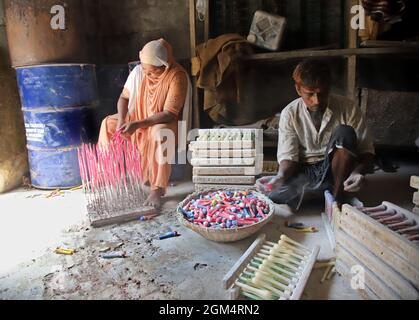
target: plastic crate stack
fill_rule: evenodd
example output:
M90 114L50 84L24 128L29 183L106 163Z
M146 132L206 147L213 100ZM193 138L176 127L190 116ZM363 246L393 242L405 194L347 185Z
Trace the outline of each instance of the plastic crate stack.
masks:
M256 181L256 177L262 173L263 169L263 130L253 129L203 129L199 130L197 139L190 144L189 148L192 153L193 179L197 190L203 190L224 187L232 187L243 186L243 188L253 188Z

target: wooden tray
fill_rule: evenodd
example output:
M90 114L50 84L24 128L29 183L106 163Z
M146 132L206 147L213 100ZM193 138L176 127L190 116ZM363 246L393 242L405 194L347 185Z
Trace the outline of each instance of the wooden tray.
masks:
M342 211L341 219L345 220L355 227L363 230L375 238L375 240L379 241L391 251L407 261L415 267L419 267L419 245L418 245L399 234L388 228L384 225L371 218L367 215L353 207L349 205L344 205ZM408 217L415 220L419 225L419 217L412 213L389 202L382 202L386 207L393 209L404 214Z
M225 289L229 291L230 299L235 300L240 299L240 288L234 284L237 279L256 254L258 253L266 241L266 234L261 234L243 255L226 275L223 280L223 284ZM312 250L310 257L307 261L301 276L296 287L294 289L291 296L290 300L300 300L313 268L318 256L320 250L320 246L315 246Z
M349 253L359 261L359 262L353 265L359 265L363 267L365 271L370 271L380 282L382 287L387 286L398 299L415 300L419 299L419 293L410 282L409 282L395 270L381 259L373 254L358 241L340 229L336 234L337 246L337 259L345 261L345 252ZM380 296L380 292L375 291L376 296ZM386 294L391 294L388 290ZM381 296L384 299L388 297Z

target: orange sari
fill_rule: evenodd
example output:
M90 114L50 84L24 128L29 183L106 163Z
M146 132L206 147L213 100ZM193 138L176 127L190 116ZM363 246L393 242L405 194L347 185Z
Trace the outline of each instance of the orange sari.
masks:
M152 190L162 189L166 189L169 183L169 179L171 174L171 165L167 163L159 163L156 157L169 156L160 154L163 141L160 137L159 132L163 129L169 129L173 131L177 141L177 136L178 120L184 106L188 87L188 77L186 72L174 59L171 46L164 40L164 44L168 52L169 62L169 66L159 78L155 79L151 79L144 75L140 83L134 110L130 111L125 122L137 121L146 119L156 114L167 111L177 116L177 120L166 124L160 124L147 128L137 130L131 137L132 142L137 146L142 156L142 161L143 175L145 179L145 183L149 182ZM99 137L99 145L106 145L110 140L116 131L117 123L117 114L106 118L102 124ZM126 86L123 90L130 90ZM132 72L139 72L139 70L135 70Z

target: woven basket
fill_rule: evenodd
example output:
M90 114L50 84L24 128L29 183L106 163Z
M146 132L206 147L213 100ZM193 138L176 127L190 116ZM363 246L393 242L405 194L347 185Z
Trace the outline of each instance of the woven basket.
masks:
M207 239L212 241L225 243L238 241L253 235L272 219L274 215L274 205L272 201L264 195L257 192L252 192L257 198L265 202L269 207L269 213L265 219L253 225L240 227L233 229L217 229L201 227L190 222L185 218L181 210L190 200L198 198L202 194L206 194L212 192L221 191L212 189L204 192L197 192L190 195L177 206L177 216L179 221L186 227L196 232ZM238 188L236 189L223 189L223 191L245 191Z

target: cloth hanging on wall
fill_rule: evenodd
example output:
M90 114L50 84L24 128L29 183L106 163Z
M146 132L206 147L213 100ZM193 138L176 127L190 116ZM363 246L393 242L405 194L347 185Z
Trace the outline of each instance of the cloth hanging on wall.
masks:
M239 81L237 59L244 54L249 54L253 51L250 45L242 36L235 34L225 34L202 44L197 46L196 53L199 60L200 66L197 83L198 87L205 90L204 99L204 109L209 115L214 122L221 124L232 124L232 120L228 116L228 108L235 108L240 102L240 96L237 94L239 85Z

